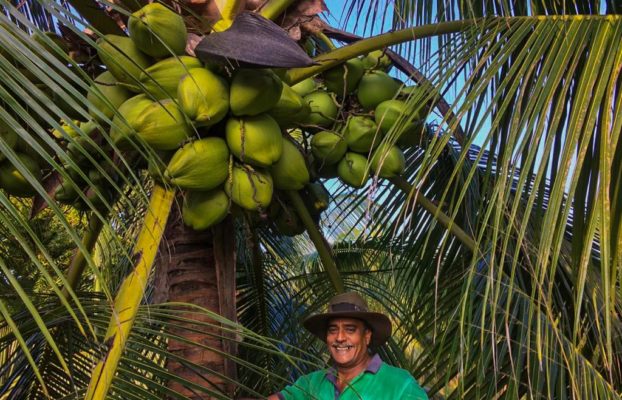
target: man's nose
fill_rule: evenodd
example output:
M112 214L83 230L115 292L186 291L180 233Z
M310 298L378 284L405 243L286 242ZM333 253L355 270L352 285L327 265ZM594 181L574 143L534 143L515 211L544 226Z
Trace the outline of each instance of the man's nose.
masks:
M339 329L337 333L337 335L336 340L341 342L346 340L346 336L344 330L340 329Z

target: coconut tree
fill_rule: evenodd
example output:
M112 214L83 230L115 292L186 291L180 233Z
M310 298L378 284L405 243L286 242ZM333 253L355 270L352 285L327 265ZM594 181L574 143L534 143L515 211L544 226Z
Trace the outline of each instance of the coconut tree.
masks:
M20 281L19 266L0 262L12 303L0 298L3 326L0 383L8 398L74 397L191 398L229 398L235 392L254 397L270 393L306 370L321 365L321 347L298 329L298 319L319 309L333 293L353 288L365 292L375 306L391 315L397 330L392 342L381 350L383 357L410 369L431 394L456 398L618 398L622 389L620 366L620 212L618 166L620 49L621 22L614 2L559 2L525 5L503 2L394 2L390 8L376 2L346 2L341 26L368 36L373 30L390 32L365 39L319 22L312 16L322 10L315 2L270 1L262 5L232 1L216 3L174 4L192 33L210 38L227 29L244 6L278 22L314 57L315 65L285 69L281 78L290 85L321 73L322 82L344 62L377 50L392 49L373 63L390 56L396 77L407 82L399 95L406 100L383 142L393 144L423 116L428 124L422 135L405 150L405 170L387 180L379 173L360 189L334 179L321 180L331 191L331 205L317 223L299 191L282 192L277 199L289 203L308 233L285 238L261 215L245 212L227 218L208 233L198 234L181 224L178 188L143 170L149 160L156 171L168 156L140 143L120 143L109 128L121 130L124 118L102 117L88 125L95 99L84 94L103 67L95 54L107 44L95 41L104 34L123 34L128 15L141 4L75 2L3 4L1 31L2 173L25 180L3 188L1 214L9 235L14 235L42 283L35 289ZM32 215L46 207L77 247L73 260L66 264L51 252L12 196L27 195ZM85 211L84 235L75 228L55 191L76 191L71 207ZM222 55L229 61L278 66L276 51L262 54ZM358 112L342 95L334 129ZM59 23L64 41L44 34Z

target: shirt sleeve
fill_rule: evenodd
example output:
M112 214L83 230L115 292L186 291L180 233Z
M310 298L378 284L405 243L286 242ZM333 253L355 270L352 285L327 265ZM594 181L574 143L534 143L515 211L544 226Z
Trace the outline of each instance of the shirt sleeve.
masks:
M400 398L404 400L430 400L426 392L417 382L414 378L410 379L406 386L405 386Z

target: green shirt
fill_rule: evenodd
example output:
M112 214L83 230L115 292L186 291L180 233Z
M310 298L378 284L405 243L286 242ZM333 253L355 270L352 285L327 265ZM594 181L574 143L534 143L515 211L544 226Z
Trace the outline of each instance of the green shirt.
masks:
M277 394L280 399L285 400L312 399L317 400L360 400L394 400L398 399L405 400L427 400L428 396L408 371L388 365L381 360L376 354L370 361L365 371L355 377L341 393L337 389L334 369L320 370L301 377L292 385L287 387Z

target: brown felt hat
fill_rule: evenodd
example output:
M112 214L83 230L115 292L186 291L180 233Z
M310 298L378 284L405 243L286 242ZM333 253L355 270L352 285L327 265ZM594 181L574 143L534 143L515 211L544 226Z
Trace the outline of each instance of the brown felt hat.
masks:
M388 317L381 313L369 311L367 303L357 292L348 292L334 296L329 302L327 312L313 315L303 321L303 326L322 341L326 341L326 334L329 320L335 318L352 318L362 320L372 329L371 346L375 347L384 344L391 335L392 328L391 323Z

